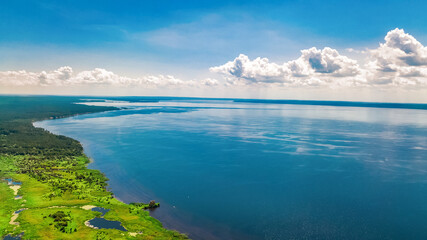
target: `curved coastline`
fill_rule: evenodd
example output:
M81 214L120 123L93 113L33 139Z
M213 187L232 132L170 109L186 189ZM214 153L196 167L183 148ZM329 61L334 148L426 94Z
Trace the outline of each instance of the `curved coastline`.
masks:
M0 184L0 199L3 206L0 210L0 237L18 237L24 239L30 239L34 238L47 239L57 238L64 239L144 239L151 238L174 239L189 239L186 235L164 228L160 222L149 215L148 208L158 207L158 204L127 204L115 198L113 193L107 189L107 178L101 171L86 167L91 161L83 151L83 145L76 140L62 135L57 135L34 125L38 122L118 109L110 107L76 106L76 97L61 97L49 96L33 97L7 96L1 98L9 104L3 104L0 108L6 115L0 117L0 135L4 147L0 153L0 179L10 179L22 183L19 189L12 189L6 184ZM118 221L126 228L125 232L115 229L95 229L85 226L85 221L98 217L101 213L84 209L87 204L110 209L105 219L111 221ZM25 209L22 213L18 209Z
M95 115L86 117L82 116L69 120L66 119L54 121L38 121L44 124L36 124L36 126L48 130L57 135L63 135L75 139L81 143L87 156L98 164L87 166L91 169L98 169L103 172L105 172L107 177L112 176L111 180L109 184L111 192L118 194L113 196L118 200L127 203L134 201L140 201L147 202L151 199L159 200L162 205L161 209L150 211L150 216L160 221L165 229L171 229L188 234L190 238L215 240L222 239L233 239L233 237L238 237L238 239L254 239L254 237L242 231L237 231L232 229L221 221L213 221L203 216L197 215L197 222L194 221L194 214L191 212L182 208L176 208L173 203L173 199L168 201L157 195L155 189L149 189L149 185L145 185L144 182L138 182L134 185L135 182L129 181L126 187L120 186L123 182L130 180L115 172L114 168L120 164L120 156L113 154L115 161L112 166L105 154L104 147L91 138L86 138L85 135L87 133L96 138L98 129L93 132L83 130L85 134L78 129L74 130L74 127L68 128L68 124L72 124L81 120L89 119L91 122L96 123L96 119L112 115L117 116L122 116L117 113L106 114L106 112L102 112ZM106 161L98 161L105 158ZM105 150L109 150L108 146Z
M116 183L116 188L108 188L114 198L124 204L128 204L134 201L148 201L151 199L159 200L162 205L162 209L150 209L149 213L151 217L161 222L163 227L164 228L169 230L176 231L186 234L188 237L198 239L216 240L221 239L231 239L230 234L231 229L221 223L213 222L207 219L202 219L203 224L195 224L191 221L192 216L186 212L180 212L179 215L172 213L176 210L175 206L171 205L167 202L163 202L161 198L159 199L153 192L148 189L146 189L144 185L136 187L141 191L141 190L145 192L144 197L139 196L131 197L127 194L124 196L118 196L114 194L114 189L117 189L117 180ZM89 169L95 169L101 171L98 167L89 165L98 161L99 158L90 153L96 150L90 149L91 141L79 138L72 134L67 134L60 131L55 131L55 129L49 129L48 126L43 126L37 125L37 123L48 122L60 119L45 119L43 120L34 122L36 128L41 128L54 134L68 137L79 142L83 148L85 154L91 162L86 165ZM241 232L235 232L234 235L246 239L252 239L251 236ZM103 114L116 111L125 110L120 108L116 110L99 112L93 114ZM77 114L80 115L88 115L86 114ZM120 179L118 183L122 182Z
M113 107L116 109L98 112L92 112L80 113L67 116L61 116L53 118L48 118L40 120L34 121L32 123L33 127L38 128L42 128L43 130L55 135L62 136L64 135L53 133L42 127L34 125L36 124L45 121L49 121L59 119L76 117L76 116L92 114L112 112L113 111L119 111L123 109L119 108ZM110 192L112 197L123 204L129 205L126 200L121 199L116 196L112 190L108 189L108 183L106 183L105 187L105 191ZM85 158L86 157L89 161L85 164L86 169L89 169L88 166L96 161L93 157L89 157L86 153L83 153ZM136 237L141 234L142 236L142 231L139 231L136 235L133 231L129 233L131 237ZM81 142L71 137L67 136L64 137L70 138L76 141L80 144L84 151L86 150ZM97 169L93 169L99 172L104 176L107 182L109 180L106 174ZM88 222L92 220L88 220L83 224L90 227L94 229L99 229L98 227L88 226ZM149 205L148 204L144 204L143 210L148 210L153 208L151 207L146 207L145 205ZM84 208L92 205L86 205L81 207L83 209L88 210L92 210L92 208ZM166 228L162 224L163 228L174 231L176 230L171 228ZM156 203L156 206L152 209L159 207L159 203ZM102 214L103 217L106 214ZM77 103L75 104L79 104L81 103ZM94 208L97 206L93 206ZM155 217L149 216L153 218ZM186 235L182 235L185 236L186 238ZM151 211L146 211L149 212Z
M155 214L156 216L151 215L156 212L156 208L150 209L146 208L150 214L150 217L154 218L162 223L162 227L169 230L174 231L184 232L183 234L187 237L189 233L185 230L188 230L192 232L190 238L193 234L197 237L201 237L214 240L219 239L219 238L210 232L207 232L206 230L196 226L188 226L187 224L179 222L179 220L172 217L167 213L159 214ZM95 170L99 171L108 179L107 175L95 167L96 168L89 168L91 164L95 163L96 159L93 157L87 155L88 148L83 145L80 141L72 137L55 132L52 132L42 126L37 126L37 123L41 123L47 121L51 121L60 119L76 117L77 116L93 114L105 113L123 110L126 110L126 108L115 108L117 109L98 112L92 112L54 118L43 119L41 120L33 121L32 124L35 128L40 128L52 134L60 136L64 136L72 139L78 142L83 147L85 157L90 161L86 164L86 168ZM113 190L107 189L108 185L106 187L107 191L111 192L113 198L120 202L124 204L128 204L133 201L128 199L123 199L115 195ZM172 206L167 204L168 203L163 203L163 208L172 208ZM134 237L141 234L134 235L131 231L130 234ZM87 224L89 220L84 223L88 226ZM89 205L85 205L84 207Z
M40 123L44 121L56 120L57 119L70 118L83 115L93 114L100 113L104 113L112 111L118 111L122 110L120 108L116 108L116 109L98 112L94 112L80 113L67 116L62 116L54 118L48 118L34 121L31 123L34 128L40 128L50 133L51 134L59 136L65 136L63 135L50 132L49 130L39 126L34 125ZM95 162L94 158L90 157L85 153L82 154L88 159L87 165L86 163L85 167L88 168L89 165L94 163ZM105 187L105 190L111 193L114 198L126 205L125 201L115 196L113 192L107 189L108 185L108 183ZM83 144L79 141L71 137L67 136L64 137L66 137L78 142L83 149L84 152L85 150ZM104 173L97 169L93 169L100 171L102 175L104 175L107 180L108 178L105 173ZM79 103L74 103L77 104L81 104ZM88 210L92 210L90 209L85 209ZM84 206L88 206L90 205L86 205Z

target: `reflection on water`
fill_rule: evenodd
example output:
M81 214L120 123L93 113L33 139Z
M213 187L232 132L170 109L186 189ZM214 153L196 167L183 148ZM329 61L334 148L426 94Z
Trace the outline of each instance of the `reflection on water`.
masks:
M105 172L110 181L110 186L118 198L128 202L147 202L152 199L159 201L163 206L152 213L168 227L188 233L196 239L421 239L427 239L427 209L425 204L427 196L427 111L423 110L267 104L235 103L228 101L171 101L155 103L98 103L117 105L129 109L34 123L50 131L72 137L82 142L86 152L95 162L89 166Z

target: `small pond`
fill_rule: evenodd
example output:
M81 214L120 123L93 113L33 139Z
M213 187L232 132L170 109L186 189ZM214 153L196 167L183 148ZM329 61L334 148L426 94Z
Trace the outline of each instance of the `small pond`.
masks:
M23 233L20 234L16 236L7 235L2 239L5 240L21 240L22 238Z
M94 227L101 229L115 229L123 231L127 231L121 224L121 222L117 221L113 221L107 220L103 218L95 218L91 220L88 223Z
M21 212L27 209L28 208L24 208L20 209L14 212L15 214L19 214Z

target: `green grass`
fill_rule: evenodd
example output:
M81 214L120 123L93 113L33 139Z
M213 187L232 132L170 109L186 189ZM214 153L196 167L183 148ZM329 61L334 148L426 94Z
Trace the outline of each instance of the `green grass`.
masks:
M117 230L102 230L104 237L109 237L112 239L186 239L186 236L163 228L160 222L149 216L149 212L141 210L139 211L135 210L135 206L123 203L112 197L110 193L105 190L94 189L95 197L91 195L79 200L79 194L74 194L69 191L64 192L63 195L47 199L46 194L52 192L52 187L48 183L39 181L32 177L26 174L11 174L14 180L22 182L20 193L25 201L24 206L20 207L15 205L15 210L25 207L30 209L21 212L17 220L21 225L11 232L17 234L21 232L25 232L24 239L31 239L35 238L46 239L93 239L100 230L93 229L84 225L84 222L100 215L100 213L81 209L83 205L92 205L110 209L110 210L104 217L108 220L113 220L120 221L125 228L130 232L142 232L143 234L132 237L127 233ZM77 231L72 233L62 233L52 225L52 219L46 216L54 213L60 209L62 211L70 212ZM58 171L62 173L61 178L67 178L74 179L72 173L65 173L59 170L51 170L54 172ZM82 184L81 187L91 192L90 186ZM11 190L6 186L13 203L13 196ZM89 172L97 171L96 170L86 170ZM53 234L58 238L53 238ZM101 174L97 177L103 177ZM141 208L147 205L141 205Z
M5 181L1 181L3 182L0 182L0 201L1 205L0 210L0 236L4 235L9 231L13 230L13 226L8 223L10 222L12 215L12 213L20 208L20 201L15 200L14 197L13 192L9 187Z
M149 216L148 211L135 211L135 206L123 203L114 198L104 189L104 195L100 198L99 196L80 199L78 194L67 191L60 196L50 199L46 198L46 194L52 191L52 187L48 183L39 181L32 177L26 174L11 174L10 176L15 180L22 182L22 186L19 193L23 196L23 200L14 200L12 191L9 188L6 183L2 184L1 192L2 202L7 203L9 207L3 209L5 213L10 212L8 215L2 214L1 222L2 226L7 226L12 212L21 208L28 208L28 210L22 211L17 220L20 224L14 231L9 227L9 233L18 234L21 232L25 232L23 239L96 239L100 231L103 237L113 239L186 239L186 236L163 228L160 222ZM113 220L120 221L128 231L124 232L117 230L99 230L90 228L84 225L84 222L100 215L100 213L82 209L83 205L92 205L110 209L110 210L104 217L108 220ZM70 213L76 232L68 233L64 233L55 228L53 219L48 216L59 210ZM143 233L132 238L128 232L141 232ZM73 174L63 174L62 177L71 177ZM90 187L83 185L81 186L91 192ZM99 195L99 190L96 188L93 192ZM18 202L24 202L23 206L17 205ZM8 196L8 198L3 200L4 196ZM87 170L91 172L95 170Z

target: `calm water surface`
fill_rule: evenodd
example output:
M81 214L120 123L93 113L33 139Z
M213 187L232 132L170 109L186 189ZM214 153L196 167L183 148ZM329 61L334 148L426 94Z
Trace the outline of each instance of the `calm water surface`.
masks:
M417 110L273 104L245 104L226 101L179 101L170 100L157 103L138 103L114 102L93 104L128 107L124 110L84 115L70 118L37 122L36 126L45 128L52 132L74 138L82 142L86 152L94 161L89 167L103 171L110 180L109 186L118 198L126 202L157 200L162 206L151 213L169 228L177 229L188 234L195 239L427 239L427 110Z

